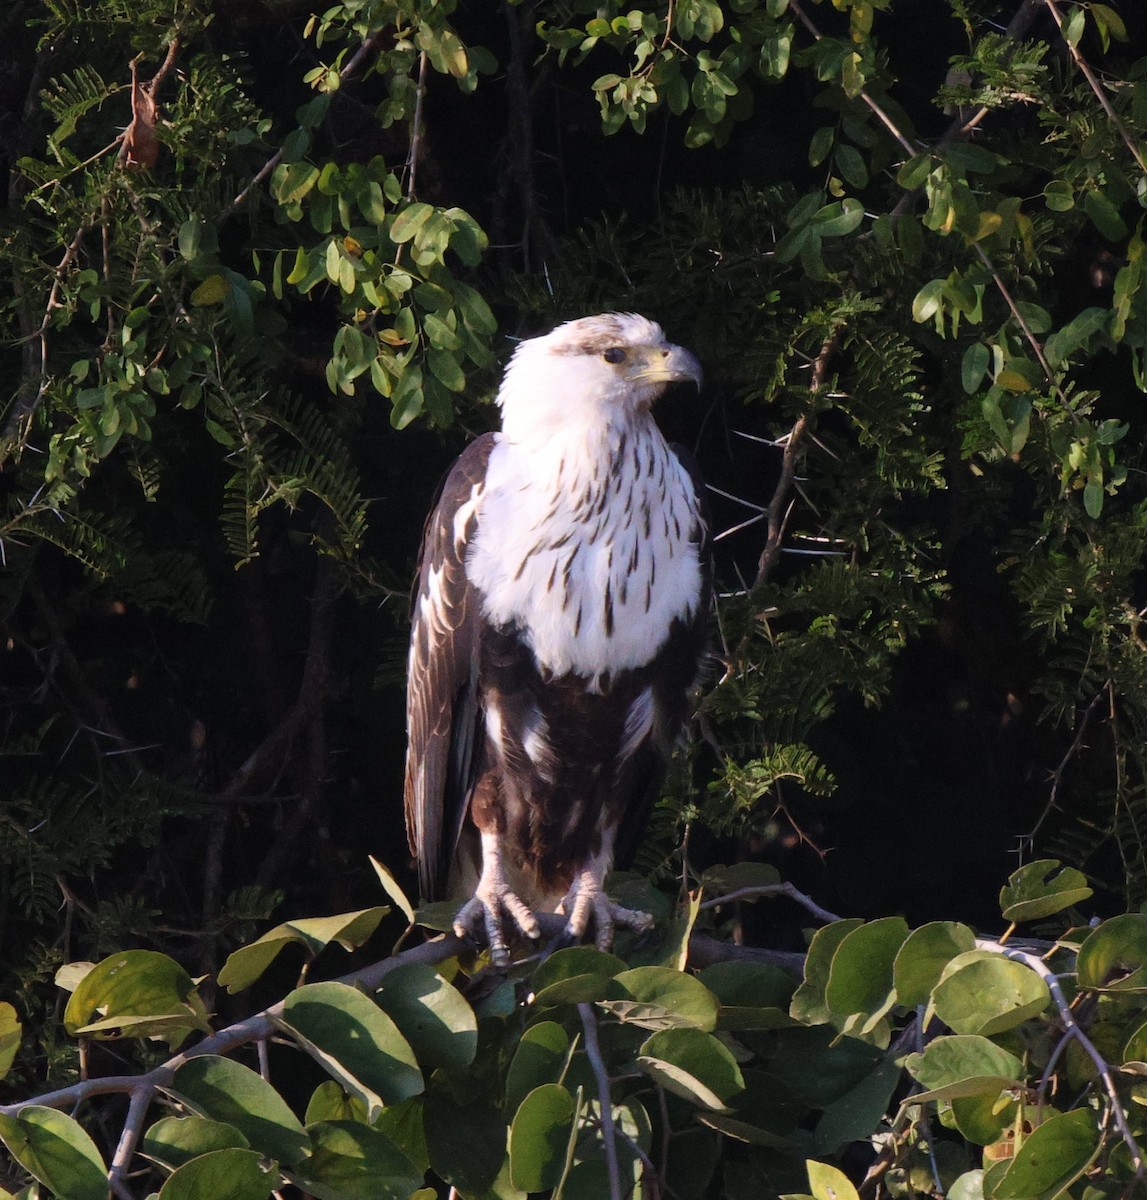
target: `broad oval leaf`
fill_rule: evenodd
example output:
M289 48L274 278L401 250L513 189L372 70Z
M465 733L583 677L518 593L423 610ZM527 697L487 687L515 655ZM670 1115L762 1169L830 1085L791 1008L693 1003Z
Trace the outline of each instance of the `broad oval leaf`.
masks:
M986 1094L997 1095L1005 1088L1018 1087L1024 1077L1023 1063L1017 1058L982 1035L957 1035L938 1037L921 1052L910 1055L905 1064L908 1071L926 1090L924 1095L918 1095L913 1099L950 1099L954 1097Z
M358 1095L348 1094L335 1080L325 1080L316 1087L308 1103L303 1122L307 1126L325 1121L352 1120L369 1123L367 1107Z
M1015 923L1041 919L1061 911L1090 897L1094 893L1082 872L1074 868L1062 866L1059 861L1047 859L1030 862L1013 872L1000 894L1000 904L1004 920Z
M898 1002L906 1006L914 1006L925 1003L949 962L958 955L975 949L975 934L967 927L957 922L931 922L911 932L897 953L894 964L894 983Z
M1126 913L1105 921L1090 933L1081 945L1077 959L1077 976L1080 987L1100 990L1124 991L1147 989L1147 916L1137 913Z
M229 1200L265 1200L280 1185L279 1171L256 1151L234 1148L217 1150L194 1158L176 1170L165 1182L158 1194L158 1200L206 1200L225 1197Z
M887 1111L892 1094L902 1079L902 1071L897 1062L886 1058L867 1076L826 1108L817 1123L814 1134L813 1148L817 1153L834 1154L846 1145L869 1138L879 1129Z
M22 1040L22 1027L13 1005L3 1001L0 1005L0 1080L7 1074L12 1065Z
M862 918L848 918L822 927L814 933L805 961L805 978L795 992L790 1007L790 1016L805 1024L823 1024L829 1022L831 1015L825 1004L825 990L830 974L833 955L846 936L863 925Z
M737 1062L725 1045L712 1035L693 1028L665 1029L654 1034L642 1045L637 1058L638 1066L668 1090L706 1108L717 1110L725 1109L729 1100L744 1088L744 1080Z
M210 1030L192 980L183 967L166 955L155 951L133 950L109 956L86 973L73 991L65 1010L64 1021L66 1030L74 1036L82 1032L94 1037L112 1037L127 1029L135 1036L150 1036L154 1033L165 1033L171 1039L180 1040L192 1029Z
M616 956L588 946L573 946L556 951L537 968L531 980L534 990L533 1003L542 1006L564 1003L581 1003L603 998L608 994L611 979L626 969L625 962Z
M221 274L212 274L205 279L192 291L190 299L193 306L198 307L205 307L221 303L231 291L229 281Z
M547 1083L536 1088L525 1097L514 1116L510 1130L509 1151L511 1180L514 1186L526 1192L540 1192L556 1186L562 1174L574 1121L575 1107L573 1098L565 1087L557 1083Z
M461 1104L448 1088L435 1088L425 1098L422 1121L431 1168L439 1177L465 1194L485 1196L498 1176L506 1160L507 1128L498 1113L488 1102L487 1097L478 1094L470 1104Z
M288 1164L296 1162L309 1151L309 1140L301 1124L276 1090L256 1072L241 1064L219 1056L201 1055L190 1058L176 1070L169 1090L200 1115L237 1128L258 1153Z
M311 1157L289 1172L293 1180L302 1190L322 1200L406 1200L423 1181L423 1174L404 1151L386 1134L358 1121L339 1120L322 1122L307 1127L314 1148Z
M526 1095L542 1084L557 1082L564 1069L569 1051L570 1041L565 1029L556 1022L544 1021L530 1027L524 1032L515 1051L506 1075L505 1090L505 1110L507 1114L516 1112Z
M1001 1178L992 1189L993 1200L1026 1200L1030 1197L1057 1194L1084 1171L1099 1147L1100 1135L1093 1116L1087 1109L1057 1114L1036 1127L1025 1140Z
M346 984L331 982L306 985L293 991L284 1002L278 1024L293 1035L313 1058L349 1091L359 1095L366 1102L372 1121L385 1104L395 1103L423 1092L423 1078L414 1052L393 1021L373 1000Z
M711 965L700 972L699 978L720 1002L717 1019L718 1029L733 1031L765 1030L782 1027L791 1023L788 1011L797 983L790 973L770 964L732 961Z
M250 1149L250 1142L235 1126L196 1115L182 1117L164 1117L153 1124L142 1137L139 1147L140 1154L173 1170L194 1158L213 1151L230 1148Z
M97 1147L85 1130L69 1115L44 1106L28 1105L20 1109L18 1116L0 1115L0 1139L20 1165L61 1200L106 1200L108 1193L107 1168Z
M1038 974L1024 964L997 955L973 951L952 960L932 994L937 1015L957 1033L991 1035L1013 1028L1043 1011L1051 1000L1048 986Z
M309 961L313 959L333 941L349 951L355 949L369 939L389 909L385 905L369 909L328 917L284 922L248 945L239 948L228 957L218 975L218 982L233 994L246 988L256 981L284 948L292 944L302 945Z
M897 952L908 936L908 925L901 917L889 917L867 923L849 932L840 943L833 956L825 989L825 1003L830 1012L841 1015L859 1012L872 1014L887 1008L893 987L893 967Z
M614 977L607 1000L600 1002L601 1006L614 1014L619 1020L652 1029L692 1026L710 1033L717 1025L718 1001L705 985L696 977L670 967L646 966L624 971Z
M428 1068L446 1068L462 1071L473 1061L478 1045L477 1019L472 1008L459 991L427 964L409 963L398 967L386 975L375 1000L392 1019L415 1053L417 1061Z
M859 1196L854 1185L840 1169L830 1164L808 1159L806 1164L811 1192L814 1200L859 1200Z

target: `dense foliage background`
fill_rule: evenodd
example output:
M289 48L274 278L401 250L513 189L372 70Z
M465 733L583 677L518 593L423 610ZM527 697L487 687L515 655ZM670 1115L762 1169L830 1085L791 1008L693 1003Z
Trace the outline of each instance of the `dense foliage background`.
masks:
M690 1102L717 1113L737 1091L729 1072L699 1097L685 1085L631 1120L630 1137L662 1139L657 1163L630 1156L643 1195L675 1194L667 1149L699 1172L679 1194L749 1196L805 1187L804 1155L835 1156L856 1178L901 1076L894 1033L941 981L925 972L896 996L888 973L912 926L942 920L903 960L978 954L968 927L998 936L1019 912L1059 924L1135 912L1147 897L1147 744L1144 210L1147 205L1147 25L1141 5L1060 0L672 0L667 4L346 0L318 14L295 0L11 0L0 19L0 160L5 174L0 436L0 965L0 1032L12 1100L85 1073L119 1072L107 1047L67 1036L116 1005L90 981L89 1011L61 1023L60 967L128 950L170 958L133 960L166 1005L201 975L190 1028L237 1019L284 993L292 979L280 962L237 998L215 986L226 957L272 921L373 908L383 896L368 851L387 866L393 896L410 880L399 802L407 592L423 518L441 472L468 437L494 423L490 398L513 341L585 312L624 308L652 316L705 363L703 398L667 396L660 419L701 458L720 535L712 684L628 887L710 899L784 877L829 910L866 918L862 975L821 1003L842 928L831 924L797 1001L777 975L707 979L712 1005L743 1006L746 987L812 1037L840 1018L850 1037L775 1069L791 1092L741 1083L769 1108L695 1127ZM1069 938L1062 974L1088 978L1114 1061L1139 1061L1137 981L1104 1009L1105 964L1134 965L1146 940L1133 923L1085 953ZM1096 1108L1067 1186L1123 1188L1137 1165L1111 1166L1123 1104L1084 1073L1057 1095L1063 1119ZM616 1005L651 1001L652 978L616 985L623 963L595 964L595 986L560 994L569 1062L600 1000L606 1059L632 1061ZM1013 961L1024 972L1006 1052L1038 1078L1041 1114L1059 1062L1056 990L1031 993L1039 959ZM878 1142L876 1188L935 1190L973 1160L938 1161L919 1113ZM808 911L782 899L739 911L729 901L699 919L738 942L803 952ZM415 1046L416 1067L495 1071L520 1027L485 1037L486 1059ZM810 1144L813 1115L870 1080L862 1117ZM624 951L631 970L685 968L686 927L664 946ZM773 1017L728 1050L733 1068L770 1061ZM1015 1107L955 1122L965 1143L994 1145ZM604 1113L564 1117L568 1089L546 1121L605 1145ZM741 1029L694 993L696 1031ZM1014 1102L1022 1069L997 1059L982 1077L1007 1082ZM841 1090L800 1091L833 1061ZM1045 857L1082 871L1046 885ZM593 1173L565 1195L607 1195ZM456 1181L463 1196L489 1192L482 1177ZM478 1019L511 1020L468 994ZM1000 885L1033 860L1001 908ZM290 1151L249 1143L284 1164Z

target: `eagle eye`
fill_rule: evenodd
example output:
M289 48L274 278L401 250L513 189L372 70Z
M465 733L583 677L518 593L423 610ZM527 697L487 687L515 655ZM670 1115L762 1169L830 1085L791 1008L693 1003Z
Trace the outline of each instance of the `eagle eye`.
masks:
M611 347L604 351L602 356L605 361L613 365L617 365L622 363L626 360L627 354L623 347Z

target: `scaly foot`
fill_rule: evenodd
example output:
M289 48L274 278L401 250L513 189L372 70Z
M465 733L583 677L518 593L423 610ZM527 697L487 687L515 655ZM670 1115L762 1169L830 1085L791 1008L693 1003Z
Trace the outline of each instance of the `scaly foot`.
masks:
M473 897L457 913L453 922L453 931L460 939L484 929L493 964L500 970L510 965L510 957L503 928L503 914L508 915L514 925L522 934L531 939L538 939L541 933L536 917L530 908L501 880L484 880L480 881Z
M652 914L614 904L605 892L599 872L592 867L586 867L578 872L570 889L557 909L568 917L565 934L572 941L582 941L592 915L595 931L595 946L606 952L611 948L616 925L641 933L648 932L654 925Z

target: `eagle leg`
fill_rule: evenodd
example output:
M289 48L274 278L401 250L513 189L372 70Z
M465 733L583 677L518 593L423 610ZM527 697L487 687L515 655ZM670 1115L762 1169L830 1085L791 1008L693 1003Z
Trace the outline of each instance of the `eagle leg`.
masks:
M456 914L453 923L454 935L464 939L482 923L494 965L501 969L510 964L510 956L503 929L503 913L507 914L521 933L531 939L539 939L541 931L534 913L510 887L505 878L500 840L496 832L482 830L481 834L482 870L474 895Z
M583 938L592 915L595 931L595 946L605 952L612 946L615 927L620 926L642 934L653 927L652 915L643 911L626 908L612 902L604 889L604 880L609 860L603 857L594 857L576 872L572 885L557 910L568 917L565 933L571 941L579 941Z

